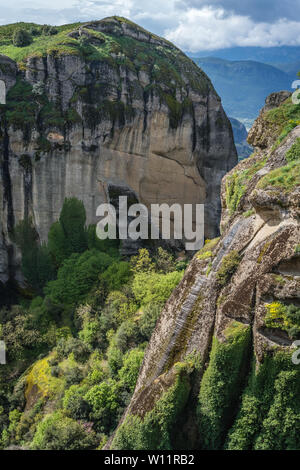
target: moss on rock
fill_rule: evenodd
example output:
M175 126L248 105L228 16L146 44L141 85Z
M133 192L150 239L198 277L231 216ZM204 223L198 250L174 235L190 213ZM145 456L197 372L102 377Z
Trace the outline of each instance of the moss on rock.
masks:
M250 350L251 338L251 330L249 326L233 321L224 332L226 338L225 342L221 342L216 338L214 338L208 367L204 374L200 388L199 399L199 403L197 411L199 426L200 440L202 449L221 449L226 436L227 430L231 425L235 415L237 401L242 389L243 383L247 370L247 361Z
M179 363L175 365L175 377L174 384L162 396L155 404L152 410L146 413L143 419L136 415L128 415L117 431L112 443L112 448L119 450L165 450L172 449L172 436L176 431L174 425L186 403L190 392L190 382L189 377L193 369L190 363Z

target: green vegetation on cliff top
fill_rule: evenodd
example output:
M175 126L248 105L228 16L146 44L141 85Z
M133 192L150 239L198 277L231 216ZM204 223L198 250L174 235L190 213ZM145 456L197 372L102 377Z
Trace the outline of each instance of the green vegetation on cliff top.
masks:
M296 104L293 104L291 98L289 98L284 102L279 107L272 109L265 114L264 118L267 124L273 125L277 129L273 129L273 132L276 132L278 139L273 147L277 147L285 138L293 128L300 124L300 105Z
M140 73L146 73L149 78L149 84L143 83L143 90L137 87L131 86L132 95L143 100L143 92L147 96L154 93L159 96L159 100L169 109L170 127L175 129L185 114L192 114L192 101L186 97L190 88L206 95L212 85L206 75L196 66L194 62L173 45L167 41L144 30L137 25L123 18L113 17L99 21L83 24L78 23L56 27L50 34L51 28L45 26L22 23L0 27L0 54L4 54L18 62L20 70L26 70L28 58L43 57L49 54L56 60L63 55L76 56L85 62L88 72L93 61L108 64L119 76L123 67L133 72L138 78ZM121 101L103 100L106 94L106 89L102 88L103 93L99 94L99 88L107 85L101 83L96 71L95 80L88 89L84 87L77 88L71 101L72 105L80 98L84 104L83 109L84 120L91 126L99 122L104 116L108 116L114 123L117 119L121 124L133 117L133 108L125 104ZM47 118L57 127L62 128L65 123L73 124L81 120L74 108L69 110L68 115L62 116L57 109L51 109L44 103L44 109L41 113L42 122ZM13 108L8 119L17 127L23 128L25 124L32 125L28 117L35 118L34 108L30 113L22 111L22 105L16 112ZM31 35L31 43L23 46L16 45L14 39L17 30L22 30ZM146 34L147 39L133 37L136 32ZM122 26L125 22L128 26L128 32L124 33ZM177 97L178 89L182 90L181 99ZM31 101L35 102L36 98L31 97ZM102 31L97 30L100 24ZM187 86L185 77L189 80Z
M234 214L238 210L240 203L248 188L251 181L266 164L268 159L268 155L263 155L256 158L256 152L246 161L240 169L239 165L226 179L226 206L230 214ZM299 137L286 153L286 159L287 165L285 165L270 171L258 181L257 188L262 189L269 187L275 187L286 192L291 191L300 184L300 167L299 163L300 155L300 141ZM275 150L285 139L292 130L300 124L300 105L292 103L291 97L278 107L271 110L266 113L263 118L265 121L266 129L270 128L272 132L277 138L272 150ZM246 163L247 168L243 168ZM252 213L248 211L248 214Z
M287 165L277 168L271 171L260 180L257 187L264 189L269 187L276 188L287 193L297 188L300 184L300 140L299 137L286 153L286 157Z
M211 86L210 82L202 71L186 56L182 52L169 42L156 36L124 18L113 17L101 20L101 25L105 26L105 32L96 30L98 22L70 24L56 27L55 34L49 34L42 25L37 25L30 23L18 23L4 26L0 26L0 54L6 55L19 63L24 62L30 56L40 57L49 54L58 56L62 54L73 54L83 56L87 61L98 60L108 61L113 66L124 65L135 70L147 71L152 73L157 82L162 80L170 85L170 81L182 84L181 71L190 74L191 81L190 85L197 89ZM21 29L29 32L36 31L31 35L32 43L24 47L14 46L13 41L14 33ZM154 42L141 39L138 40L126 34L121 30L116 29L116 25L121 25L126 22L130 27L131 32L145 32ZM79 26L81 26L81 35L77 35Z
M76 47L77 41L69 37L68 33L72 31L81 24L77 23L57 27L58 33L54 35L48 35L42 34L42 25L38 25L33 23L24 23L22 22L9 25L0 26L0 54L6 55L19 63L27 57L36 55L39 56L56 51L63 53L78 53ZM19 30L24 30L30 33L33 28L37 29L41 34L35 35L37 36L32 35L32 41L29 45L22 47L15 46L13 43L13 37L15 32Z

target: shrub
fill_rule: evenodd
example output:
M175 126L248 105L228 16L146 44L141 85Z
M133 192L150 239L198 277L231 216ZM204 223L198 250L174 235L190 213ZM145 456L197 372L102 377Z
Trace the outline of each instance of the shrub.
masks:
M107 353L107 358L110 371L111 375L115 377L118 372L118 370L122 367L123 361L123 355L122 351L118 348L114 340L112 340L108 348Z
M86 420L89 418L89 414L91 410L91 406L89 404L84 398L85 395L89 389L88 385L71 385L69 389L65 393L63 400L63 408L70 416L72 418L76 420L83 419L81 420Z
M112 327L116 327L120 325L123 321L132 317L135 313L138 307L134 299L128 295L129 294L123 290L124 291L114 291L109 294L106 300L105 307L100 320L107 323L111 323Z
M95 320L96 321L85 321L84 324L83 328L79 333L79 338L84 342L93 347L97 345L99 337L98 334L99 326L99 322Z
M155 267L150 257L149 251L147 249L143 248L144 249L140 249L138 255L131 258L131 263L132 271L135 273L146 273L153 272Z
M233 322L229 329L225 333L227 337L226 342L221 343L214 337L209 365L204 374L201 384L199 396L199 403L197 411L202 448L212 450L221 449L226 433L234 415L236 403L242 388L243 383L247 370L247 358L250 348L250 328L237 322Z
M116 333L114 339L114 343L118 349L119 349L124 353L131 347L135 345L137 342L139 331L138 325L135 321L131 320L126 320L121 324Z
M27 31L23 29L18 29L20 30L16 30L13 35L13 45L19 47L24 47L30 45L32 41L32 38L28 31Z
M118 239L114 240L107 239L103 240L99 239L96 233L96 225L88 225L87 232L88 249L92 249L94 248L100 251L104 252L108 254L112 257L115 258L119 258L119 245L120 243Z
M118 290L131 279L132 275L130 268L130 263L123 261L119 261L112 264L108 268L102 275L101 278L105 283L108 291Z
M206 239L205 242L204 246L198 251L196 255L198 259L207 259L213 255L214 250L216 247L220 239L218 236L217 238L213 239Z
M91 416L98 424L97 428L102 432L110 432L116 424L120 404L119 397L118 386L114 380L110 379L98 385L93 386L86 394L84 398L91 407L92 411Z
M133 280L132 289L136 299L141 305L146 305L152 303L164 303L169 297L174 289L180 281L183 275L183 271L179 272L175 271L167 274L151 273L146 273L142 272L135 275Z
M152 410L145 413L143 420L140 416L128 415L119 428L116 433L113 442L114 449L121 450L172 450L172 438L178 431L175 424L184 408L188 398L190 389L189 376L191 370L187 370L184 363L176 374L174 382L170 387L156 402Z
M26 250L30 251L35 247L38 240L38 234L34 226L31 218L27 218L22 220L16 225L14 229L13 238L15 242L20 249L23 254Z
M206 251L200 254L197 254L197 259L201 260L205 260L211 258L212 256L212 252L210 251Z
M64 259L68 258L71 254L84 252L87 248L87 237L85 229L86 214L84 206L82 202L75 198L66 198L61 211L59 222L54 223L50 229L48 236L48 245L50 251L56 260L57 264L60 265Z
M272 328L278 328L283 330L287 332L291 338L297 338L300 334L300 308L292 304L287 306L278 301L267 304L266 305L267 312L265 318L265 323L267 327Z
M41 30L41 32L42 34L48 36L54 35L58 33L58 29L55 27L50 25L44 24Z
M91 351L89 346L76 338L70 337L68 338L63 338L58 341L57 347L57 351L58 357L62 360L63 358L67 358L70 354L73 354L76 361L83 362L87 359Z
M136 348L126 353L124 359L122 368L118 372L118 376L120 381L120 385L127 389L132 393L133 393L140 369L144 355L144 352L139 349L140 348Z
M9 424L8 431L10 436L11 437L9 438L14 440L16 436L17 427L20 421L21 416L21 412L19 410L15 409L9 412Z
M159 247L157 251L157 254L155 258L156 268L159 273L161 273L165 274L176 270L176 265L174 261L173 257L169 252L165 250L161 247Z
M41 33L41 29L33 26L34 27L29 28L28 32L29 32L30 35L35 36L39 36Z
M249 210L244 212L243 215L244 218L247 218L255 214L255 209L249 209Z
M241 259L239 253L235 250L233 250L223 258L221 265L217 273L216 277L218 282L220 286L225 286L229 280L236 270L239 264Z
M112 260L109 256L104 253L99 252L95 250L91 250L81 254L72 254L71 257L64 261L63 265L58 269L57 279L48 283L44 290L45 293L54 304L73 305L79 302L83 302L87 295L99 278L99 275L108 267Z
M76 366L73 366L69 367L65 370L64 375L67 387L70 387L71 385L78 384L84 379L84 372L80 367ZM79 359L82 361L85 359ZM78 361L78 357L77 355L77 359Z
M22 273L31 286L38 292L42 292L42 289L46 283L55 277L55 270L47 246L43 243L40 247L38 241L38 235L32 223L31 219L26 219L19 222L19 224L15 227L13 237L14 241L20 249L22 254Z
M293 364L289 353L276 351L272 354L267 354L259 365L253 357L252 369L247 387L243 395L241 407L236 420L230 432L226 447L230 450L250 450L254 449L263 450L289 450L298 449L300 445L298 427L300 409L299 382L300 369Z
M67 250L68 254L77 253L81 253L87 249L87 242L86 238L85 229L86 214L84 206L82 202L75 198L66 198L63 205L60 215L59 221L67 241Z
M36 433L35 434L31 446L31 450L78 450L91 449L95 448L97 444L97 440L94 432L89 430L87 431L81 423L65 416L60 410L50 415L46 416L44 420L38 424Z
M46 345L45 339L43 337L36 327L33 317L20 306L12 306L9 317L4 320L6 321L1 320L0 334L0 338L5 341L7 349L8 359L10 362L14 360L24 360L31 358L42 352Z

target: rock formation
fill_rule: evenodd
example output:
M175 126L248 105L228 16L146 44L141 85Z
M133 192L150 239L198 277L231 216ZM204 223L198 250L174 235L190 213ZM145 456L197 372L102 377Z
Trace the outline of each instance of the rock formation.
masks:
M0 281L5 282L9 276L18 278L18 259L10 235L16 223L25 217L32 217L41 240L46 240L49 228L58 217L65 197L75 196L83 201L87 212L87 223L95 222L96 207L107 198L107 186L118 186L135 194L137 199L147 205L154 203L206 203L206 236L217 236L220 213L219 191L221 179L237 162L231 127L222 107L221 102L210 81L197 66L173 45L122 18L113 17L83 25L69 32L55 47L50 45L25 57L18 65L6 57L0 57L0 78L5 81L7 89L7 105L1 107L1 163L2 167L0 197L1 202L0 261Z
M283 93L267 99L267 106L256 121L250 133L249 143L256 148L251 157L243 161L224 178L222 184L222 207L221 238L210 241L193 259L183 279L166 304L149 343L133 397L115 435L106 447L113 449L155 448L192 449L278 449L299 448L299 426L297 410L299 406L299 366L292 364L293 340L299 336L299 323L293 315L299 315L300 297L300 229L299 224L300 206L299 144L300 140L299 111ZM293 129L286 135L283 127L292 122Z
M232 126L235 144L237 150L238 156L239 161L250 156L253 152L253 148L247 143L248 133L246 128L244 124L240 121L234 118L230 117L229 118Z

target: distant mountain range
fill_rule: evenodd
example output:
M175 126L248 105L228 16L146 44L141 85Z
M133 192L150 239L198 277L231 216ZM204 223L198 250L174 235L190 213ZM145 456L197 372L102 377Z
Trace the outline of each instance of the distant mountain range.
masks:
M246 128L243 123L242 123L236 119L231 117L229 117L232 126L235 144L237 150L239 161L250 156L253 152L253 149L247 142L248 133Z
M286 73L290 75L294 78L300 70L300 60L298 60L298 61L286 64L286 63L273 64L275 66Z
M291 85L293 80L297 79L296 72L298 68L297 62L285 65L281 62L277 67L272 65L252 60L227 60L222 58L212 57L192 58L197 64L210 78L216 90L222 99L222 102L227 114L242 121L249 128L263 106L266 97L273 92L283 90L291 90ZM300 58L300 48L298 48L299 53ZM287 71L283 71L285 66ZM274 57L278 58L274 53Z
M262 47L237 47L224 49L220 49L212 51L199 51L193 54L189 54L190 56L195 58L200 57L210 57L212 56L232 61L249 60L271 64L289 64L299 62L300 56L300 47L296 46L283 46L279 47L270 47L266 48Z

